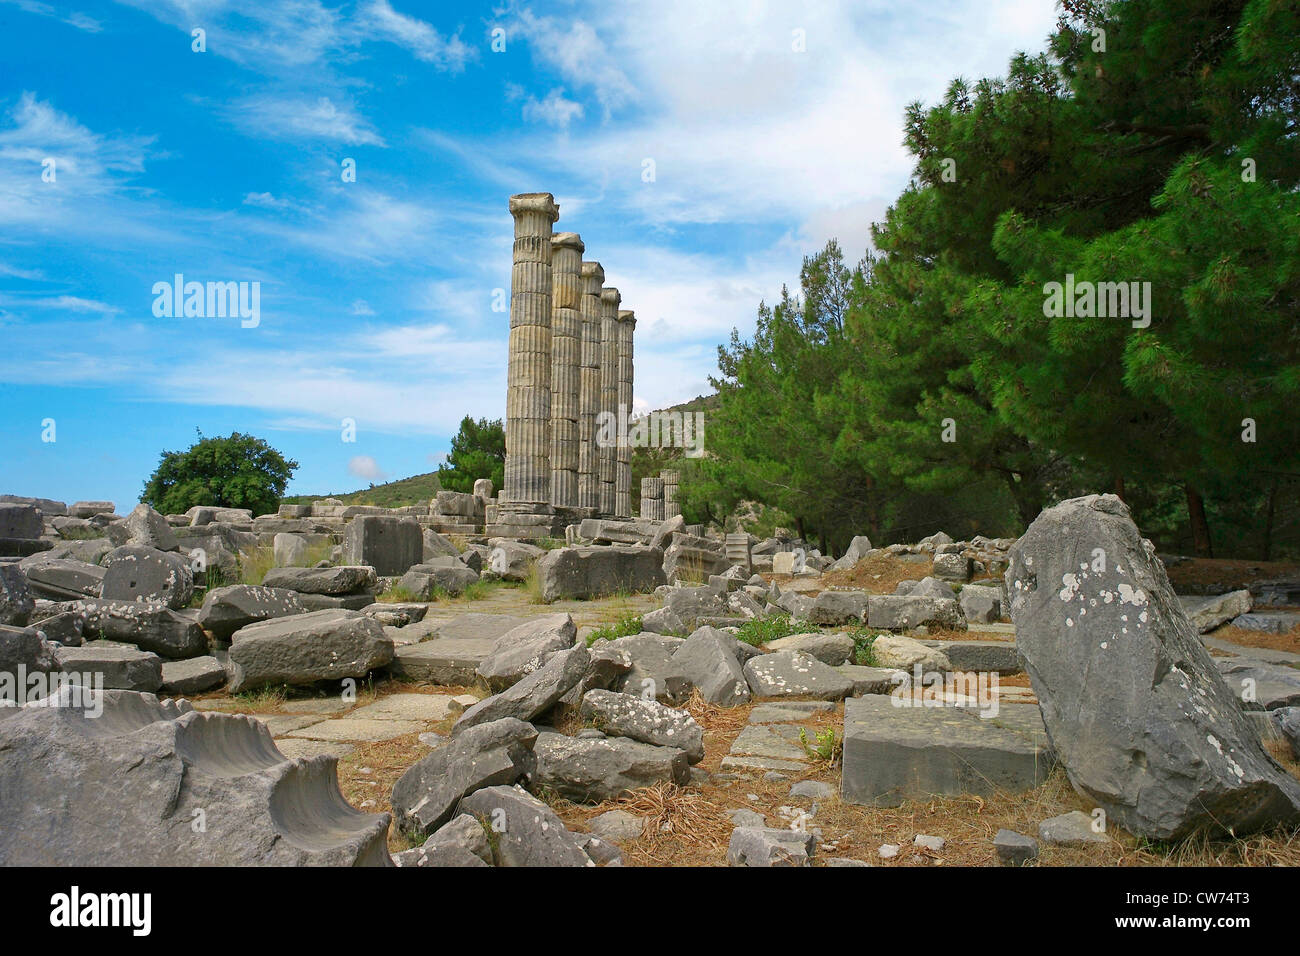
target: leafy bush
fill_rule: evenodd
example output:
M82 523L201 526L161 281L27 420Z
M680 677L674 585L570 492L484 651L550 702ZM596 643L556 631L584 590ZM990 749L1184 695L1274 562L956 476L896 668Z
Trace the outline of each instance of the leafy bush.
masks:
M818 629L805 621L796 621L788 615L777 615L772 617L751 619L740 626L736 635L738 640L754 646L761 646L772 641L795 634L814 632Z
M642 623L642 616L634 613L628 613L613 622L599 626L588 635L586 642L588 647L592 646L596 641L603 639L612 641L622 637L638 634L643 630Z

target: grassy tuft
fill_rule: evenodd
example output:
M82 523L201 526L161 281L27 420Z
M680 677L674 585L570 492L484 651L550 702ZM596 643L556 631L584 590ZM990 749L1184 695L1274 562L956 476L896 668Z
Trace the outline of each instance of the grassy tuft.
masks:
M588 635L586 642L588 647L592 646L596 641L603 639L612 641L619 638L639 634L642 630L642 616L638 614L628 613L613 622L599 626Z
M777 615L772 617L751 619L740 626L736 635L739 641L755 646L761 646L772 641L795 634L815 632L817 628L804 621L797 621L788 615Z

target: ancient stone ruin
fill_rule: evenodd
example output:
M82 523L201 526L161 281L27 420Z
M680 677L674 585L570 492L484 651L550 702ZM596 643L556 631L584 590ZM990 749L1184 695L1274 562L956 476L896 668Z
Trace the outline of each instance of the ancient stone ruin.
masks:
M638 515L631 508L631 447L599 440L597 422L631 406L633 320L576 233L552 233L559 210L548 193L512 196L515 234L508 377L505 486L497 498L490 481L393 510L324 499L264 514L205 505L163 516L144 503L119 516L113 503L0 496L0 704L0 864L579 866L689 862L757 866L1162 862L1143 842L1265 838L1276 855L1300 822L1300 759L1300 654L1229 636L1297 633L1300 578L1250 578L1226 593L1175 593L1166 565L1116 496L1091 494L1045 509L1019 539L933 535L881 546L859 534L835 557L782 528L760 537L738 524L687 524L676 469L640 479ZM1002 821L982 836L972 805ZM383 783L373 773L378 760L398 762ZM880 820L905 839L881 843Z
M562 536L567 525L592 517L631 518L631 447L624 441L599 440L604 422L626 420L632 405L634 312L619 309L621 298L618 289L604 286L604 272L600 262L582 259L586 246L576 232L552 232L560 210L549 192L512 195L509 208L515 223L507 365L506 460L504 484L486 532L493 537L528 539Z

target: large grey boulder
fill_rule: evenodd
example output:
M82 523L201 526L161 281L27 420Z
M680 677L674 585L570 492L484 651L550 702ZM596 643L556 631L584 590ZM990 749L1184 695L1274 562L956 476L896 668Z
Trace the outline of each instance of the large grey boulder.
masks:
M27 624L35 606L25 573L16 563L2 563L0 567L0 625L5 625L21 627Z
M478 666L477 673L492 692L499 692L539 669L552 654L572 647L577 637L577 629L569 614L553 614L534 619L511 630L497 639L490 654Z
M394 786L391 801L398 827L407 834L427 834L437 830L452 817L458 804L470 794L484 787L518 782L530 770L537 731L528 723L508 717L468 728L406 770Z
M321 568L272 568L266 574L262 582L265 587L286 589L306 594L335 595L346 595L361 592L374 592L378 586L376 569L368 566L340 566Z
M1258 736L1216 668L1174 594L1153 546L1141 537L1123 501L1112 495L1094 495L1067 501L1041 513L1011 551L1006 581L1018 643L1051 739L1076 789L1105 808L1109 818L1140 838L1175 839L1199 832L1243 834L1266 826L1300 822L1300 784L1264 752Z
M466 709L453 726L453 735L474 726L506 717L514 717L523 721L531 721L551 708L576 684L583 678L589 664L590 656L586 647L577 646L554 653L546 664L500 693L486 698Z
M855 682L834 668L805 653L798 651L783 651L755 656L744 665L744 674L755 697L805 696L825 700L840 700L852 694Z
M307 613L308 609L301 600L298 593L289 589L249 585L231 585L208 591L201 606L198 621L201 626L223 640L228 638L237 630L249 624L264 620Z
M253 688L279 684L304 685L321 681L363 677L374 669L387 665L393 658L393 644L376 620L357 611L325 610L290 617L267 620L245 626L234 633L229 653L230 693L236 693Z
M460 813L471 815L493 830L496 866L504 867L582 867L596 865L582 848L580 836L567 830L558 816L546 805L518 786L497 785L480 789L465 799L460 806Z
M548 602L560 599L591 599L624 592L633 593L648 592L665 583L661 554L658 550L637 546L593 546L588 547L560 548L547 552L537 563L543 601Z
M187 559L181 555L145 546L127 545L110 551L103 560L105 570L99 595L105 600L159 602L173 609L185 608L193 595L194 584L193 575Z
M807 620L813 623L828 626L837 626L863 623L866 618L869 597L866 591L851 590L849 591L823 591L816 596Z
M751 694L744 670L744 659L738 641L729 634L707 625L698 629L673 653L671 662L690 684L695 686L706 702L725 707L739 706L749 701Z
M663 782L670 782L682 785L688 782L691 773L685 752L674 747L660 747L621 737L570 737L556 733L540 733L534 748L535 767L529 774L528 787L534 790L544 788L572 801L595 803L615 799L629 791Z
M87 600L57 604L60 611L79 614L84 617L83 634L88 638L99 638L128 643L170 659L184 659L206 654L208 649L207 638L196 620L158 603L131 601Z
M421 525L413 518L377 515L359 515L351 520L346 529L343 542L343 556L345 564L374 567L376 574L387 576L401 575L423 560L424 543Z
M246 717L199 711L146 694L108 690L103 696L103 716L72 705L71 689L63 689L59 706L27 706L0 718L0 793L5 794L5 826L0 828L0 859L13 866L216 866L389 865L386 843L389 815L360 813L347 803L338 789L334 757L323 756L289 760L278 751L264 724Z
M123 522L128 535L127 540L128 544L165 551L174 551L178 546L178 539L164 517L148 505L141 503L134 508Z
M580 705L580 715L609 736L622 737L661 747L671 747L683 750L691 764L697 763L704 758L704 730L685 709L671 708L655 700L607 690L595 689L587 692Z

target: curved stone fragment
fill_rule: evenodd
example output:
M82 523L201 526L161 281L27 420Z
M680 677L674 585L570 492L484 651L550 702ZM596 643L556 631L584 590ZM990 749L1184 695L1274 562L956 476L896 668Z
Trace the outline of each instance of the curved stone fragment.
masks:
M391 865L386 846L389 815L363 813L348 805L338 788L335 757L288 759L278 751L265 725L249 717L194 711L187 702L160 701L155 695L125 691L104 691L101 714L77 705L68 687L54 697L0 716L0 798L5 808L5 826L0 827L0 865L79 866L216 866Z

